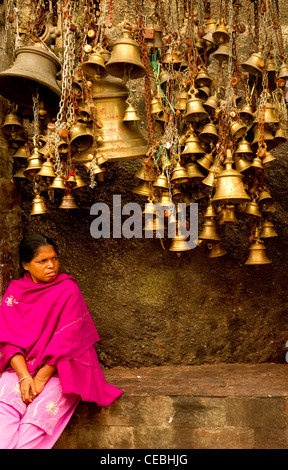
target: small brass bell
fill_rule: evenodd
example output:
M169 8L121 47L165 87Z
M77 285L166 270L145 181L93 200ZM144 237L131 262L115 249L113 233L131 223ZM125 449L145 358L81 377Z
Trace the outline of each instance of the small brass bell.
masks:
M287 80L288 78L288 67L287 63L282 63L279 69L279 78L281 78Z
M265 165L269 165L271 162L275 160L275 158L272 154L271 152L267 151L265 152L265 156L262 160L262 164Z
M243 157L240 157L235 155L234 159L235 163L235 169L241 173L247 170L251 167L251 162L247 160Z
M225 161L226 169L221 172L215 176L216 182L216 190L214 195L212 199L213 202L232 203L239 203L251 200L244 188L243 181L243 175L236 170L232 169L233 160L231 150L227 148L227 156Z
M49 159L47 159L42 165L40 171L36 174L39 176L55 178L56 176L54 169L54 166L51 160Z
M257 265L270 264L271 262L268 258L266 254L266 250L265 245L258 240L257 240L251 245L250 249L249 247L250 253L248 259L245 263L247 265Z
M144 163L141 167L135 174L136 177L142 180L149 181L153 181L157 178L157 174L155 168L151 167L153 168L147 167Z
M274 138L275 142L276 140L277 145L280 145L286 142L287 140L287 136L285 130L280 127L276 132Z
M169 186L168 179L164 171L164 169L162 172L157 178L154 182L153 185L155 187L163 189L169 189Z
M95 51L89 55L88 60L82 63L81 67L84 73L91 79L104 78L108 75L108 72L105 66L105 62L103 57L100 52Z
M87 186L87 184L83 179L78 173L75 173L75 177L76 185L74 186L74 190L82 188Z
M40 215L49 212L47 208L45 200L43 196L41 196L39 192L36 192L35 196L32 202L32 209L30 213L30 215Z
M185 111L186 107L187 101L189 97L188 93L184 90L182 90L177 96L177 101L175 105L175 109L182 110L180 111Z
M229 44L227 43L222 43L216 50L216 51L211 54L211 57L218 61L219 62L228 62L229 58L231 57L231 53L229 49Z
M149 196L152 194L152 190L148 181L140 181L137 185L132 191L135 194L143 196Z
M246 124L249 125L253 122L254 118L254 115L252 107L248 104L246 103L241 109L239 112L240 119Z
M24 167L20 167L13 176L13 178L20 179L26 179L25 175L24 174Z
M267 189L264 189L260 192L258 202L259 200L259 204L265 204L266 206L270 206L274 204L274 202L275 202L270 193Z
M193 179L193 180L196 184L201 182L204 178L204 176L201 171L198 165L194 162L187 162L185 166L187 171L188 177L189 179Z
M198 237L199 240L203 240L208 241L211 243L217 243L222 240L221 239L217 232L217 224L214 220L210 219L209 219L204 222L202 230L199 236Z
M155 97L151 100L151 106L150 110L151 114L156 114L162 112L163 112L163 107L160 100Z
M205 213L204 217L208 218L213 217L217 217L217 214L212 204L210 203L207 208Z
M220 218L221 216L219 223L220 225L230 223L236 223L239 221L238 220L235 214L235 206L232 204L226 204L221 211Z
M79 103L79 111L78 122L81 122L88 123L92 121L92 115L90 107L84 102L85 103L80 102L82 103Z
M164 64L171 64L175 66L180 66L182 60L179 55L177 51L170 47L164 55L162 62Z
M28 166L24 169L24 174L26 178L31 179L39 172L42 166L42 159L40 153L39 153L37 148L35 147L31 155L27 160L27 162Z
M143 77L146 75L146 69L143 64L140 57L140 52L139 47L136 41L131 38L131 32L127 29L123 29L123 36L117 40L115 42L112 48L111 58L106 64L105 66L109 74L116 77L121 78L126 81L128 77L135 79Z
M203 129L199 134L199 140L200 140L207 143L216 142L218 139L218 134L216 125L212 122L210 122L206 124Z
M263 167L261 158L258 156L256 156L253 160L251 164L251 167L254 168L258 169L263 170Z
M70 132L70 140L71 148L73 151L77 151L81 152L91 147L93 143L93 136L91 131L86 128L82 123L76 123L75 125L71 127Z
M194 84L196 88L206 87L210 87L211 84L213 80L208 74L205 70L200 70L195 79Z
M230 128L232 136L236 141L240 139L246 133L247 129L247 128L242 122L238 121L235 121L230 124Z
M201 157L202 158L197 159L197 163L201 166L207 170L209 170L209 169L213 163L214 162L214 158L212 154L210 153L211 154L206 153L206 154Z
M209 97L203 104L204 109L210 114L213 115L215 111L218 107L219 105L219 101L216 95L213 95Z
M261 215L259 207L256 201L255 200L251 200L253 201L248 202L243 213L246 215L247 215L259 218L261 217Z
M26 145L22 145L24 146L19 147L13 156L13 159L20 160L27 160L30 155L29 147Z
M24 129L24 128L19 118L15 113L12 112L8 114L7 115L2 126L2 129L5 134L11 136L11 138L15 138L18 135L23 133Z
M188 242L186 236L179 233L172 238L172 242L170 247L169 250L175 252L180 253L184 251L188 251L192 249L192 248Z
M149 217L145 218L145 223L143 229L144 231L151 232L163 231L164 227L162 221L162 219L156 215L155 217Z
M274 229L273 223L271 221L265 220L263 223L260 233L260 238L267 238L276 237L278 236L275 230Z
M248 141L244 138L242 138L239 142L235 151L235 154L239 155L237 156L249 154L253 154L253 152Z
M159 199L159 204L163 206L169 206L171 205L171 201L169 191L167 191L163 190L161 195Z
M230 37L226 26L225 25L224 18L223 20L222 18L221 23L215 30L212 34L212 37L214 41L218 44L228 43Z
M267 102L265 105L264 117L264 121L266 124L279 123L279 119L275 106L271 103ZM256 112L256 116L254 120L254 123L258 123L259 121L259 113L263 111L259 110Z
M63 196L62 201L59 207L61 209L78 209L78 207L72 194L68 192Z
M129 104L125 112L125 114L123 118L123 121L139 121L140 119L135 109L132 105L133 104Z
M205 179L202 180L202 184L207 185L205 186L215 187L216 185L216 175L220 173L223 169L222 165L216 160L215 160L212 165L209 169L209 172Z
M171 179L171 183L181 184L189 182L189 179L187 169L181 165L180 161L179 160L176 164L175 168L173 169Z
M263 137L268 150L270 150L276 146L277 146L277 142L276 141L275 143L274 136L270 127L267 123L264 126L264 135ZM256 125L254 129L254 136L253 140L251 144L251 150L256 151L258 147L258 143L260 139L260 131L258 125Z
M67 188L65 184L64 179L62 176L56 176L53 181L51 185L50 184L49 189L62 190L67 190Z
M82 152L75 152L73 155L73 160L77 163L81 165L92 161L93 159L93 153L92 153L90 148Z
M261 55L258 51L258 53L252 53L248 60L245 62L241 64L241 68L246 72L247 72L253 76L259 77L262 75L264 66L265 65Z
M182 152L181 151L181 156L184 155L205 154L205 152L201 145L199 140L197 136L193 133L192 133L184 140L185 146Z
M206 24L205 31L205 35L203 36L203 40L209 43L216 44L215 40L213 39L212 34L216 29L216 21L212 18L211 17L207 19Z
M150 214L154 216L156 215L156 211L155 204L151 201L147 202L149 203L145 203L145 207L143 211L142 212L143 215Z
M208 244L209 253L208 257L210 258L214 258L223 256L227 254L227 252L223 247L221 243L216 243L214 244Z
M195 121L197 122L206 119L208 116L208 114L203 107L201 99L196 97L194 92L191 97L191 98L188 99L186 106L186 110L184 115L184 119L187 121Z

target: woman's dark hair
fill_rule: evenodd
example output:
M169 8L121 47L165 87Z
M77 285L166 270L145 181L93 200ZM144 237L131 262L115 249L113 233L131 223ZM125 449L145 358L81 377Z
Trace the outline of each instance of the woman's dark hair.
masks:
M23 270L22 262L26 262L29 263L37 254L38 250L42 247L49 246L53 247L58 256L58 249L55 243L51 239L44 235L40 233L32 233L34 234L27 235L23 238L19 245L19 260L21 271Z

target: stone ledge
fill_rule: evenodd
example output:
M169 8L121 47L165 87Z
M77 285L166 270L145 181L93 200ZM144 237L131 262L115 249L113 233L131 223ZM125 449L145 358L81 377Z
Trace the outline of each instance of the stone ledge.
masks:
M110 406L101 408L94 404L80 403L74 415L55 447L59 449L212 449L234 448L241 449L288 448L288 369L286 364L221 364L217 365L162 367L132 369L113 369L105 372L107 380L123 390L124 394Z

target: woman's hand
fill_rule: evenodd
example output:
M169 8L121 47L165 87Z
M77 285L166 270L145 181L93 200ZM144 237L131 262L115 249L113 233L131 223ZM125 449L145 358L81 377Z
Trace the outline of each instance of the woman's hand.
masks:
M34 384L37 396L41 393L44 388L46 381L42 381L38 379L37 374L34 378Z
M22 399L25 404L29 405L37 395L37 393L33 378L29 375L21 380L19 385Z

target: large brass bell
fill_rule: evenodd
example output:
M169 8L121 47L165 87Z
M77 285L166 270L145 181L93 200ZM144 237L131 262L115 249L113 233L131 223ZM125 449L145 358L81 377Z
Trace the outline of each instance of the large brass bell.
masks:
M63 196L62 201L59 207L61 209L78 209L78 207L76 203L73 195L69 192L68 192Z
M70 132L70 138L71 150L81 152L86 150L92 146L93 142L93 136L91 131L83 124L78 122L78 123L71 127Z
M189 179L193 179L196 184L201 182L204 178L204 176L201 171L199 166L194 162L189 162L185 165Z
M146 181L155 181L157 177L156 169L153 166L152 168L148 167L144 164L143 164L139 170L135 173L135 176L140 179Z
M257 239L256 239L253 244L249 247L250 253L248 259L245 263L247 265L259 265L270 264L271 262L268 258L266 254L266 248L264 244L262 243Z
M37 148L34 148L34 149L31 155L27 160L27 166L24 170L24 174L26 178L32 180L35 175L40 171L43 162L40 154Z
M82 63L81 67L84 73L91 79L104 78L108 75L108 72L105 66L105 62L103 56L102 56L100 51L94 51L88 56L88 60Z
M265 65L261 55L258 51L258 53L252 53L248 60L240 65L245 72L247 72L253 76L259 77L262 75L264 66Z
M55 55L38 43L35 45L22 47L16 50L15 55L15 63L8 69L0 73L0 94L12 102L24 107L33 107L33 96L36 90L38 90L39 96L45 103L47 109L57 109L61 95L61 90L57 83L56 76L60 70L61 64Z
M274 148L277 144L274 139L274 134L273 136L272 130L268 124L264 124L264 134L263 138L268 150L270 150ZM251 145L251 147L252 151L256 151L258 147L258 143L260 139L260 131L258 125L255 125L254 132L254 136L253 140L250 145Z
M97 115L101 117L102 126L99 130L99 135L101 139L98 143L99 152L101 152L108 161L126 159L132 159L145 157L147 150L147 143L137 126L137 122L122 121L127 107L128 90L122 80L114 77L109 76L104 79L92 81L92 92L93 100L96 110Z
M24 129L24 128L19 118L15 113L12 112L6 115L2 128L3 132L7 135L10 135L12 139L16 137L18 135L23 133Z
M133 193L141 196L145 196L149 197L153 192L151 185L150 186L151 182L147 181L140 181L137 185L137 186L132 189L132 191Z
M262 227L260 231L260 238L267 238L276 237L278 236L275 230L272 222L268 220L265 220L262 225Z
M191 97L187 100L186 109L184 116L185 121L193 121L197 122L206 119L208 116L208 114L203 107L201 99L196 96L196 92L195 91L191 93Z
M207 241L211 243L217 243L222 240L217 232L217 223L212 219L208 219L204 222L202 230L199 236L198 237L199 240L202 240Z
M146 76L146 69L143 64L140 57L140 52L139 47L136 41L131 38L131 32L127 29L123 29L123 36L117 40L115 42L112 48L111 59L105 64L108 73L116 77L121 78L125 81L129 78L134 79L140 78Z
M214 195L211 202L234 203L239 203L249 201L250 199L244 188L243 180L243 176L239 171L232 169L233 162L231 150L227 148L227 156L224 163L227 168L215 176L216 182L216 190Z
M30 215L39 215L47 213L48 211L44 197L40 195L41 194L37 191L35 194L35 196L32 202L32 209L30 213Z

